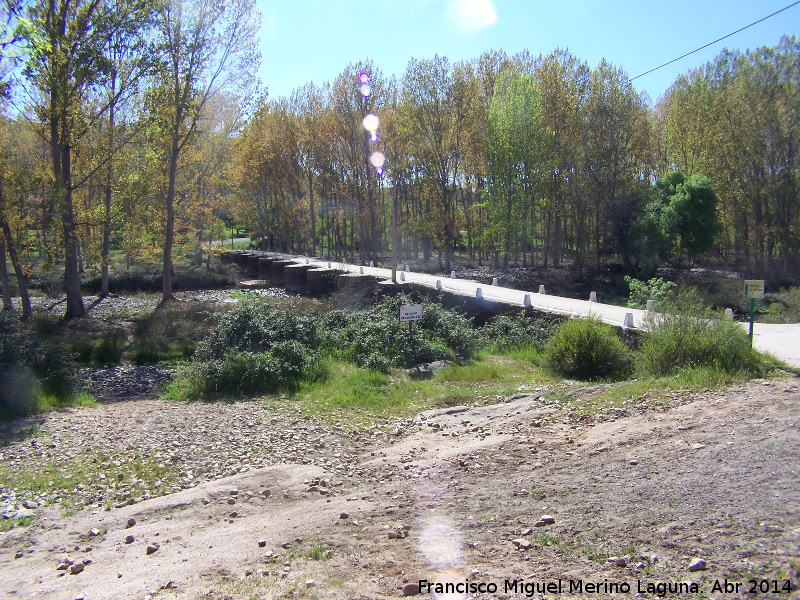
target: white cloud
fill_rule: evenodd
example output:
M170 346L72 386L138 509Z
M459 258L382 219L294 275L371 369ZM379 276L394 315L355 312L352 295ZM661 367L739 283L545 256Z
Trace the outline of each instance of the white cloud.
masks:
M497 15L491 0L455 0L447 6L447 16L456 26L463 33L471 33L495 24L497 20Z

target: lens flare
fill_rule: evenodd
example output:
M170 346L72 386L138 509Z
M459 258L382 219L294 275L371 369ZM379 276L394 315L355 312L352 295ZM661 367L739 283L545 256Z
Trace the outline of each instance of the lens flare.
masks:
M432 595L436 600L464 600L467 596L465 587L466 585L466 577L456 571L446 570L439 574L434 583L435 588L439 583L445 591L438 593L433 590ZM457 589L465 590L460 593ZM460 588L457 586L461 584Z
M359 75L359 82L363 84L366 84L369 80L369 74L366 72L361 72Z
M433 568L445 568L455 566L462 558L462 533L449 522L441 519L436 519L431 522L422 533L419 539L419 549Z
M362 121L362 125L369 133L376 132L379 126L379 118L375 115L370 113L366 115Z
M378 136L377 132L372 132L370 135L370 140L371 142L375 142L378 140Z
M365 83L360 86L360 91L362 95L362 96L366 97L370 96L371 92L371 87L367 84Z
M372 165L377 168L382 168L385 162L385 156L381 151L373 152L369 159Z
M383 168L379 167L376 170L376 171L379 176L383 174Z

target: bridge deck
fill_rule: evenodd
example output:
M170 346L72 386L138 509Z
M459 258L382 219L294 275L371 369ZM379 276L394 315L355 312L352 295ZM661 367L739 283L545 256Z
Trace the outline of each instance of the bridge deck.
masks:
M484 284L470 280L397 270L397 283L411 283L460 295L466 298L476 298L479 288L482 299L519 307L529 306L535 310L569 316L583 316L594 315L604 322L616 326L622 326L627 312L632 314L634 328L642 328L646 311L585 300L580 300ZM767 324L757 323L754 329L754 346L762 351L770 353L794 367L800 368L800 324ZM264 252L263 255L320 267L330 267L340 271L391 280L391 269L353 265L348 263ZM531 303L526 305L526 295Z

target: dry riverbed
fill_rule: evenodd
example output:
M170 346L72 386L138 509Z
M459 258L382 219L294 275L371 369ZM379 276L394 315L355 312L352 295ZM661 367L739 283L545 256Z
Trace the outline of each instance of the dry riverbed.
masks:
M473 598L584 597L790 598L800 586L800 520L799 505L800 395L796 378L786 377L703 394L675 393L667 405L642 400L598 415L577 413L568 400L598 393L598 389L563 383L556 394L518 394L496 403L441 409L359 432L344 422L326 424L303 417L289 402L173 403L155 399L108 401L91 408L74 408L20 421L2 431L2 474L27 483L41 477L41 489L35 492L2 488L5 515L30 523L0 534L0 597L73 599L160 598L213 599L397 597L420 581L462 577L483 588L468 595ZM587 582L631 586L589 590ZM761 587L758 594L749 594L752 579ZM561 594L546 587L561 582Z

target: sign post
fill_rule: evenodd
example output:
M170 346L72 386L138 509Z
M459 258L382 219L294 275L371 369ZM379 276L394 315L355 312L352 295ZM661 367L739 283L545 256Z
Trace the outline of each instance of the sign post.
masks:
M745 298L750 300L749 329L749 339L750 345L752 348L753 338L754 318L755 302L756 298L760 298L764 296L765 280L745 280Z
M408 322L409 326L409 337L413 339L412 323L422 319L423 304L415 304L413 305L401 305L399 308L399 322Z

